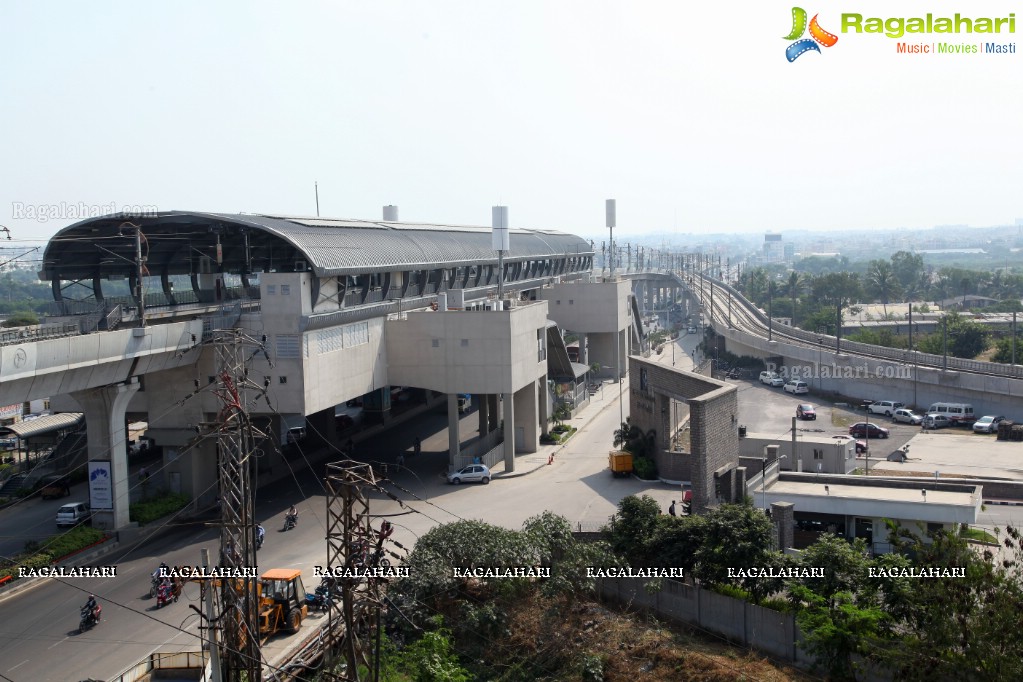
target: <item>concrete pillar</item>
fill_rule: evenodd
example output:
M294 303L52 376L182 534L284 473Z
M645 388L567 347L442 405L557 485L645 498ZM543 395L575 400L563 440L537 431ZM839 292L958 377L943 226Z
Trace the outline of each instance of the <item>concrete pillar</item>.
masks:
M447 402L449 441L449 471L454 470L455 465L460 452L459 416L458 407L458 393L453 393L447 395Z
M489 431L497 430L500 426L500 422L501 418L499 406L499 394L488 394L487 397L489 404L489 416L490 424Z
M477 396L479 401L478 417L479 419L479 432L481 438L489 433L490 429L489 417L490 407L488 394L481 394Z
M775 531L774 540L777 543L775 549L782 551L793 546L794 524L794 507L793 503L787 502L775 502L771 504L771 516Z
M129 526L129 491L130 487L126 443L125 415L130 399L140 389L136 379L132 379L130 383L107 386L76 392L72 394L82 407L86 418L89 461L105 460L110 462L110 477L109 486L112 508L104 510L102 502L93 499L94 506L92 515L94 527L106 530L116 530Z
M504 429L504 449L505 471L510 473L515 471L515 433L514 394L510 393L503 393L502 398Z
M515 432L522 428L522 441L516 444L515 452L532 453L538 451L538 413L536 380L515 392L514 397Z
M331 407L317 412L306 417L307 425L307 435L308 447L328 446L337 444L335 408Z
M649 310L654 310L654 288L650 282L647 282L646 289L646 302L647 300L646 309Z
M539 422L542 435L547 436L550 417L550 410L548 390L548 379L546 374L536 382L536 395L539 411Z
M587 334L583 333L578 333L579 343L579 357L578 362L589 365L588 340Z

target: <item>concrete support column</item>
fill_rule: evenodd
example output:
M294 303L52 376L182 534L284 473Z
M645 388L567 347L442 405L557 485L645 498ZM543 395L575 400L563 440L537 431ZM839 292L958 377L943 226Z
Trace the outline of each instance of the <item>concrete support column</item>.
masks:
M500 422L501 418L499 406L499 394L488 394L487 397L489 404L489 416L490 424L489 431L497 430L500 426Z
M504 429L504 449L505 471L510 473L515 471L515 432L514 393L504 393L502 397Z
M459 417L458 406L458 393L453 393L447 395L447 402L449 441L449 471L453 471L457 458L460 453Z
M479 422L479 430L481 438L490 432L489 414L490 412L490 403L488 394L481 394L478 396L479 404L478 414Z
M647 310L653 310L654 306L654 288L651 283L648 282L646 286L646 298L647 304L646 306Z
M550 417L550 410L548 390L548 378L545 373L536 383L536 398L538 403L539 413L539 422L542 435L547 436Z
M583 333L578 333L579 343L579 357L578 362L589 365L588 340L587 334Z
M522 435L521 442L516 443L516 452L533 453L538 450L538 413L536 380L515 392L514 397L514 412L515 418L514 425L516 434L522 428Z
M308 424L307 433L307 438L310 446L324 446L337 445L335 408L331 407L317 412L305 418Z
M108 460L110 464L110 475L109 488L111 492L112 509L94 508L92 515L94 527L106 530L116 530L129 526L129 494L130 484L127 458L125 416L130 399L139 389L138 381L132 378L131 383L107 386L76 392L72 394L82 407L86 418L89 461Z

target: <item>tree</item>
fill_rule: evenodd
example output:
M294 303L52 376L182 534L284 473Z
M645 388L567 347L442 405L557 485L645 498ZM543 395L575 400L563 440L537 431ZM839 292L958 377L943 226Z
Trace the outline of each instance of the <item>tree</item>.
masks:
M791 300L792 310L791 308L792 325L796 326L796 303L797 299L803 292L806 286L806 278L798 273L794 271L789 275L786 285L786 290Z
M942 332L933 333L921 338L916 348L922 352L940 355L944 353L946 342L949 355L960 358L973 359L988 347L989 332L984 326L971 320L955 311L946 314L944 318L945 329L944 333L947 338L943 338Z
M773 526L769 518L761 511L748 504L723 504L705 515L703 541L695 554L696 567L694 573L701 581L711 585L731 584L746 590L757 602L781 587L781 583L758 577L731 577L728 572L728 568L772 567L781 566L781 555L772 549L772 538Z
M631 565L647 565L649 547L657 525L657 519L661 512L659 503L647 494L640 497L629 495L621 500L616 513L612 518L611 526L608 530L609 542L614 552L629 559Z
M915 254L902 250L892 255L890 259L892 271L901 288L906 291L918 290L925 271L922 255Z
M854 655L871 656L874 651L873 644L877 638L879 627L885 616L882 610L871 607L862 608L856 605L852 595L847 592L837 592L829 601L801 584L790 587L790 597L802 604L795 618L805 637L805 649L816 657L815 668L824 667L832 680L855 680Z
M887 305L891 299L899 295L902 288L890 262L879 259L870 261L865 278L865 288L868 295L879 298L883 304L885 317L887 318Z
M1013 345L1015 342L1015 359L1018 364L1023 362L1023 342L1018 338L1014 340L1008 336L997 340L996 345L996 352L992 357L992 361L998 363L1008 364L1012 363L1013 357Z

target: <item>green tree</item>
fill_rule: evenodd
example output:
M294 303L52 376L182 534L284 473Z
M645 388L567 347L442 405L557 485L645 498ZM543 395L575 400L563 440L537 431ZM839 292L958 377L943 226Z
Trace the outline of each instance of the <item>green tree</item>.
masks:
M791 312L792 324L796 326L796 312L797 298L803 293L807 285L807 279L794 270L790 274L786 283L786 292L789 296L791 300Z
M874 646L881 622L886 618L884 612L874 607L861 607L856 605L852 594L848 592L837 592L828 600L802 585L790 586L790 597L801 604L796 620L805 637L804 648L816 658L815 669L824 668L833 680L853 680L857 677L853 656L858 655L870 658L874 656Z
M610 527L607 531L611 547L616 554L627 557L631 565L646 566L651 558L648 553L657 525L657 520L661 512L659 503L648 495L638 496L628 495L619 502L618 510L612 518Z
M781 587L781 583L757 577L735 577L729 575L729 568L738 569L779 567L782 562L781 555L772 549L772 536L773 526L769 518L761 511L748 504L726 504L713 509L705 516L702 542L695 554L696 567L694 573L701 581L710 585L730 584L744 589L758 602Z
M865 277L864 286L866 293L870 296L878 298L883 304L885 317L887 318L887 304L901 293L902 288L891 262L884 260L879 259L870 261Z
M468 671L460 665L457 654L453 650L451 631L442 627L443 620L439 616L431 621L437 629L425 632L420 639L395 654L395 666L388 666L391 670L398 669L412 682L469 682L472 678ZM388 679L400 680L400 677L392 677Z
M970 359L974 358L986 349L989 343L989 333L984 326L969 319L955 311L946 314L944 318L946 340L941 332L930 334L920 339L917 345L917 349L923 352L941 355L944 351L944 346L946 342L948 354L956 357Z
M907 292L918 290L925 273L923 258L920 254L916 254L902 250L895 253L890 258L892 270L902 289Z
M1015 357L1017 364L1023 363L1023 341L1018 338L1014 340L1010 337L1006 337L997 340L995 344L996 351L992 357L992 361L997 363L1010 364L1013 359L1013 344L1015 344Z

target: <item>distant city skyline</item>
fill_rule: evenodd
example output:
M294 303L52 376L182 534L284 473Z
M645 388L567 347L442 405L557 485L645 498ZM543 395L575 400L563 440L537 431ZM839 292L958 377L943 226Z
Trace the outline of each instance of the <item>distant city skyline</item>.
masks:
M46 239L75 218L28 219L15 207L106 206L315 216L317 182L321 215L338 218L381 219L383 205L396 204L404 221L488 226L491 205L508 205L510 225L593 235L604 229L604 199L618 200L618 234L624 238L650 232L743 233L931 228L936 225L1012 225L1023 213L1017 192L1023 178L1023 136L1018 135L1020 54L899 55L895 39L880 34L844 33L838 13L850 9L868 16L897 16L917 9L913 3L860 0L850 8L805 8L837 36L837 44L787 61L785 36L792 30L792 3L746 3L723 14L720 6L657 1L627 3L523 0L517 3L316 1L297 5L231 0L211 5L190 0L168 5L102 0L51 7L28 3L0 4L0 24L9 28L0 46L5 164L0 169L0 221L19 239ZM1005 0L972 2L970 13L1003 17L1012 7ZM727 35L707 29L727 21Z

